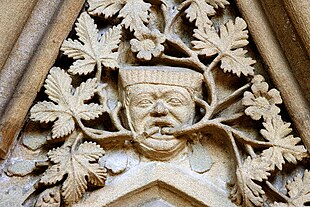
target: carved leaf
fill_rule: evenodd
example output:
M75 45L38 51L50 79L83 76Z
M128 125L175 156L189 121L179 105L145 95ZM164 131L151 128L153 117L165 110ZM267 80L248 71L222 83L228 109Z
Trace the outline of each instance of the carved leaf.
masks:
M307 156L307 151L303 145L297 145L301 140L301 139L290 134L292 130L290 127L290 123L284 123L280 115L271 118L262 124L266 127L260 131L264 138L271 142L274 146L270 148L263 151L262 156L271 161L271 169L274 170L275 166L282 171L282 166L285 162L285 160L292 163L296 164L298 159L300 160Z
M55 121L52 131L52 138L58 138L69 134L75 129L75 123L74 119L79 119L90 120L96 118L100 115L106 110L106 106L100 105L94 103L88 104L84 104L85 101L90 99L94 94L98 84L96 79L89 79L81 84L80 87L76 88L75 92L73 93L73 88L71 85L71 79L69 75L59 68L55 67L51 69L50 74L47 78L45 86L47 88L46 93L50 96L48 97L59 105L57 105L51 102L43 101L45 102L40 102L33 106L30 111L31 113L31 119L35 121L46 122Z
M310 174L309 170L305 170L303 176L300 174L295 177L294 180L288 182L286 186L290 199L288 203L278 203L276 202L271 205L273 207L298 207L309 206L307 205L310 201Z
M98 41L98 30L96 25L91 17L85 12L80 15L80 16L76 25L76 30L79 40L73 40L69 39L64 42L61 48L65 55L74 59L80 59L73 63L69 70L73 74L87 74L93 71L96 64L101 64L105 66L113 69L118 67L117 59L118 57L118 52L112 51L117 48L117 44L119 44L121 35L121 27L114 27L107 32L110 34L104 35L103 40ZM106 38L106 36L114 37L112 38Z
M266 119L271 118L277 115L280 111L280 110L276 105L276 104L280 104L282 103L282 99L278 90L274 89L269 90L269 86L265 81L264 83L264 78L260 75L258 75L253 78L252 82L253 84L251 88L252 89L252 93L247 91L244 93L244 96L242 100L242 104L248 107L245 109L245 113L250 116L253 120L259 120L262 116L266 121Z
M115 1L107 0L109 1L103 0L88 0L90 7L88 10L91 14L95 14L99 15L102 14L106 18L110 17L119 12L118 17L123 18L122 23L120 23L131 30L129 31L135 31L135 33L144 33L150 30L143 24L149 22L149 15L151 4L147 3L142 0L119 0Z
M118 27L111 28L106 32L105 33L101 38L100 43L104 45L107 49L112 51L117 49L119 44L121 41L121 35L122 33L121 28L120 26L116 26Z
M88 11L90 14L94 14L98 15L101 14L106 18L112 17L114 15L121 10L126 3L127 0L88 0L89 7Z
M228 55L226 55L222 58L221 67L224 71L225 72L230 72L235 73L239 78L242 72L244 75L248 74L252 75L253 73L253 68L251 65L255 64L256 61L250 58L245 57L245 53L246 55L247 51L241 48L240 47L239 49L231 51L228 52Z
M189 20L191 22L195 21L195 24L197 28L201 28L208 27L213 24L212 23L208 16L211 16L216 14L216 12L211 5L210 5L204 0L188 0L184 2L179 6L181 7L189 2L191 2L188 8L185 10L186 16Z
M247 26L244 20L240 18L236 18L235 23L228 21L225 26L221 26L220 31L220 36L213 27L198 28L194 30L194 37L199 40L192 41L195 50L197 50L200 54L209 57L219 53L222 61L221 68L225 71L229 71L240 76L241 73L246 76L254 74L254 68L250 65L253 65L256 61L248 57L243 56L247 53L248 50L240 49L248 44L247 37L248 39L248 31L246 30Z
M147 32L150 30L144 25L144 23L148 23L149 19L149 13L151 5L152 4L146 3L142 0L127 0L127 2L123 9L120 11L119 16L124 18L122 22L122 23L125 27L130 29L130 31L135 31L136 33Z
M305 203L309 203L310 201L310 174L309 170L305 170L303 177L300 175L296 176L293 181L289 182L288 182L287 186L286 186L289 191L288 193L291 199L292 199L291 203L295 206L306 206Z
M231 197L234 202L238 205L251 206L263 206L263 199L261 195L265 194L261 186L253 181L258 181L260 182L268 178L269 174L269 163L265 160L260 157L253 159L252 160L249 156L244 162L242 166L238 167L236 174L237 174L237 182L234 187L231 193Z
M206 0L207 2L215 8L217 9L218 7L223 8L225 8L225 6L231 4L226 0Z
M70 148L68 147L59 147L61 148L54 149L49 151L47 155L51 161L51 162L55 164L53 165L46 170L40 180L40 183L42 183L46 185L51 185L56 183L59 181L61 181L66 173L66 169L69 165L70 153Z
M50 73L47 77L44 87L46 88L45 92L48 96L49 99L57 103L64 105L66 104L66 100L70 95L72 88L71 84L72 80L70 76L63 70L57 67L55 67L51 69L49 73Z
M60 207L61 203L61 200L60 191L59 187L56 186L52 188L49 188L43 191L39 196L35 205L35 207Z
M69 147L61 147L53 150L48 153L48 157L54 165L47 169L40 181L41 183L48 184L54 184L59 181L63 179L66 174L67 176L62 186L62 195L66 203L69 204L73 203L79 200L84 193L87 188L87 182L91 183L98 186L103 186L105 182L106 172L104 168L100 167L98 163L92 163L99 159L104 153L104 150L100 146L90 142L84 142L75 150L73 150Z
M82 82L79 87L77 87L75 91L73 96L75 97L77 102L82 102L91 99L94 94L95 91L97 87L98 83L96 79L96 78L92 79L88 79L86 82Z

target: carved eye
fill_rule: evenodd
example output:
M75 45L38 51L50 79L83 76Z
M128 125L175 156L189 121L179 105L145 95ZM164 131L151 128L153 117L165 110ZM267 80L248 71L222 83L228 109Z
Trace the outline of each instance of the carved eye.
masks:
M154 103L150 100L148 99L142 99L142 100L138 102L138 106L142 107L146 107Z
M172 105L181 105L182 103L182 101L180 99L176 98L171 98L166 102Z

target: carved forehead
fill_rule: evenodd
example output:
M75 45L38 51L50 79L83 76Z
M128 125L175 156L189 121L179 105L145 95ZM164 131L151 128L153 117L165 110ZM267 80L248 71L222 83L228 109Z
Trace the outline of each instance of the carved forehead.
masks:
M201 93L202 89L203 78L202 74L188 69L175 67L155 67L139 66L141 67L135 66L137 67L129 67L123 68L119 70L119 80L122 87L124 89L127 87L139 84L158 84L170 86L177 86L185 88L190 90L196 93Z
M187 89L183 87L167 85L157 84L135 84L137 85L128 86L125 91L128 91L127 96L134 97L142 97L146 95L151 96L155 98L160 98L166 96L174 95L185 98L186 99L192 99L191 93Z

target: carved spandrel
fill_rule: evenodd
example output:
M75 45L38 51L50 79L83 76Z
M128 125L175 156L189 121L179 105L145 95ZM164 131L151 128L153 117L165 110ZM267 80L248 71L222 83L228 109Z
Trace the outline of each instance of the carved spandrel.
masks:
M39 152L47 156L46 160L37 161L35 166L43 171L28 202L40 206L49 206L71 205L80 201L88 189L99 188L103 197L112 189L120 189L123 180L130 182L138 182L137 186L130 188L132 192L158 181L174 187L181 192L187 192L196 185L195 179L209 184L200 184L201 191L192 197L204 205L227 205L260 206L299 206L310 201L306 194L309 192L308 171L302 169L303 175L298 175L286 185L287 191L283 192L280 185L273 182L275 176L287 166L297 164L308 156L306 149L292 132L289 124L282 119L280 107L282 100L279 92L275 89L270 89L263 76L255 74L254 60L247 55L248 35L246 22L238 17L218 26L212 21L218 10L226 8L229 3L225 0L188 0L177 3L173 1L159 1L153 2L126 0L116 1L90 0L87 12L83 12L78 19L75 28L77 38L65 40L60 50L74 61L67 70L56 66L51 69L44 86L47 99L37 103L30 109L30 120L51 123L51 134L46 139L45 149ZM181 185L177 180L170 183L169 178L158 176L166 172L180 178L193 179L191 186ZM112 21L105 29L99 31L92 14ZM12 163L7 173L16 175L23 161ZM179 29L183 25L188 31L194 26L193 33L184 40L186 33ZM214 195L223 197L211 204L206 200ZM135 174L145 178L141 183L131 177ZM298 193L291 189L297 186L301 187ZM127 54L131 59L129 63L123 57ZM49 143L56 144L54 149L49 148ZM145 174L145 170L151 169L155 172ZM227 183L232 184L231 188L226 187ZM205 194L206 199L198 200ZM107 205L98 201L97 205Z

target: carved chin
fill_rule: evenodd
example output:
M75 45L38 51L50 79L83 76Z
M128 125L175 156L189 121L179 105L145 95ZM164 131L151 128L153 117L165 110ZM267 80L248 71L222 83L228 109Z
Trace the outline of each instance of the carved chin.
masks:
M146 139L138 143L137 142L137 147L141 154L142 154L151 159L158 160L167 160L177 155L180 151L184 149L186 145L186 140L184 139L178 139L171 135L153 135L153 136Z

